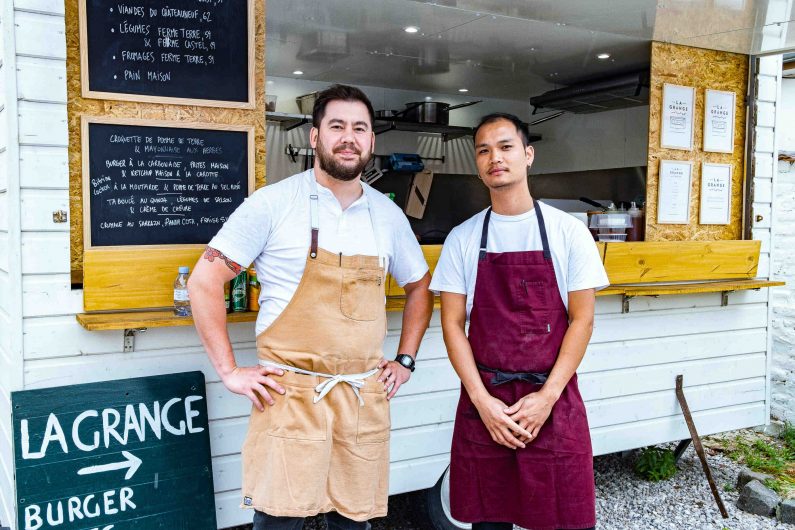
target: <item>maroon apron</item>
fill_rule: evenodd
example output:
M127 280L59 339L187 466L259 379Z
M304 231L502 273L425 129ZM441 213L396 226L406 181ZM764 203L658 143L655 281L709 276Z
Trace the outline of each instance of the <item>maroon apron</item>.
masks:
M453 518L465 522L510 522L532 530L577 529L595 527L595 494L592 451L586 413L575 375L569 381L536 438L523 449L510 449L494 442L463 386L457 409L451 455L451 510ZM568 313L559 293L542 213L538 203L534 201L544 251L486 253L491 207L486 212L482 234L473 305L470 317L469 340L483 382L490 394L510 406L526 395L538 391L555 364L568 324Z

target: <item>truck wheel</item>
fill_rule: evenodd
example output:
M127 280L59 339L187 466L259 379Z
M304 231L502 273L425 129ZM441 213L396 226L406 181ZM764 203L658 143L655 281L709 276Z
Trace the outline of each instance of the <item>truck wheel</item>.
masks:
M427 490L427 511L429 519L433 527L437 530L471 529L471 524L458 521L451 516L450 507L450 489L449 485L450 469L448 467L435 485Z

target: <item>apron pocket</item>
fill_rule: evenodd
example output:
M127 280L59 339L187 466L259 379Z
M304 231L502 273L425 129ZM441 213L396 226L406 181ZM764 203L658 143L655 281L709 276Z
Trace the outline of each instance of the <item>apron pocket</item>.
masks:
M359 321L373 321L379 316L379 312L384 310L383 302L385 294L381 273L377 271L363 271L347 271L343 273L340 302L341 312L348 318Z
M514 301L517 309L539 309L546 308L548 304L548 284L543 281L522 279L520 280L514 280Z
M268 435L284 438L313 441L322 441L327 440L325 407L322 401L316 404L312 401L316 394L313 388L286 385L283 381L279 381L285 389L285 394L281 396L272 392L275 402L273 406L265 405L266 411L271 417L266 431Z
M389 401L386 399L387 393L383 391L383 383L378 383L373 376L371 384L369 379L365 382L365 387L360 390L364 402L364 406L357 406L358 411L357 430L357 443L381 443L389 440L391 424Z

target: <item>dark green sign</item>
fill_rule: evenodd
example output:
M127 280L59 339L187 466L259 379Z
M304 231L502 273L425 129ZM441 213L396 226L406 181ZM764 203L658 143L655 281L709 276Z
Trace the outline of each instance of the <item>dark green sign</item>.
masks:
M184 373L16 392L12 393L18 530L135 530L165 529L216 530L216 523L204 377L201 372Z

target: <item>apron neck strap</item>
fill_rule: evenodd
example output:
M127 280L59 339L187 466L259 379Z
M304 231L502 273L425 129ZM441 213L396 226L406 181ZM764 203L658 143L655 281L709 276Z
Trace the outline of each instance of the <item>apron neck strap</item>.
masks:
M543 254L545 260L551 260L551 254L549 246L547 233L543 216L538 202L533 198L533 204L537 219L542 242ZM479 261L483 261L486 259L489 224L492 211L492 207L489 207L486 212L484 219L482 230L479 254Z
M310 188L311 186L310 203L311 231L310 258L316 258L318 253L319 229L319 200L318 187L314 171L312 168L310 171ZM376 249L376 253L381 263L381 258L378 233L370 197L367 197L367 205L371 223ZM363 194L367 196L367 190L366 186L362 185Z
M538 222L541 238L542 239L543 255L545 260L551 260L551 254L549 246L547 233L544 220L539 203L533 198L534 207L536 214Z

